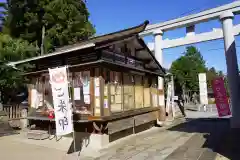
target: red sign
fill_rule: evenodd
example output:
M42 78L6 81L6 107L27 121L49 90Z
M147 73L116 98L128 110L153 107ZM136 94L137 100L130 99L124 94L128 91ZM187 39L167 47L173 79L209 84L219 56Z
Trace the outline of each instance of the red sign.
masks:
M52 75L52 79L54 83L64 83L65 79L66 78L64 73L60 72L56 72Z
M214 94L216 105L218 111L219 117L221 117L231 115L231 113L228 101L226 90L224 86L224 81L223 77L219 77L219 78L214 79L212 83L212 86Z

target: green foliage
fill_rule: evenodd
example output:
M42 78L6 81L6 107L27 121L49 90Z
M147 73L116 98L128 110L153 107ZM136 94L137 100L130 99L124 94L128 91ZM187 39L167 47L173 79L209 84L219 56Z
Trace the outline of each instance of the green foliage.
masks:
M10 101L11 97L15 94L18 89L18 88L22 87L25 81L24 77L21 76L21 70L17 70L12 67L7 65L3 63L1 63L0 66L0 83L1 97L1 101L6 104L7 103Z
M1 100L5 103L9 102L10 98L14 95L15 95L19 88L23 87L27 79L23 76L22 75L24 71L32 66L28 64L20 65L17 69L6 64L11 61L16 61L31 57L36 55L38 51L38 49L34 46L30 44L26 41L19 39L14 39L9 36L10 35L0 34L0 82Z
M22 75L23 71L32 66L27 64L19 66L16 69L11 66L5 65L11 61L16 61L36 56L42 43L42 36L44 35L43 45L44 43L44 53L50 52L56 47L72 44L82 40L85 40L94 34L95 30L93 26L89 21L89 14L86 6L84 2L80 0L6 0L5 4L1 1L0 5L1 31L5 34L0 34L0 91L2 92L1 97L6 104L9 100L10 95L14 95L16 88L22 87L26 79L20 75ZM45 34L42 34L43 28L45 28Z
M208 69L206 74L207 78L207 84L208 88L212 88L212 81L219 76L218 75L218 74L214 67L212 67Z
M206 67L205 62L201 54L195 47L191 46L186 48L186 51L183 56L182 56L173 62L171 67L170 70L173 75L174 75L175 87L177 93L182 93L184 89L185 90L197 92L199 91L199 85L198 74L201 73L206 73L207 83L208 88L212 88L212 82L215 78L220 77L224 77L225 83L225 87L227 91L228 95L229 93L227 82L227 79L223 73L222 71L215 71L217 70L213 67L209 68Z
M14 39L8 35L6 34L1 34L0 32L0 60L3 62L8 62L21 60L32 57L37 55L38 50L39 49L34 46L28 43L28 42L21 39Z
M225 82L225 84L227 80L226 80L225 76L222 71L215 71L217 70L213 67L212 67L208 69L206 73L207 79L207 84L208 88L212 88L212 82L215 78L220 77L224 77Z
M46 30L44 43L45 47L48 51L53 48L69 44L75 43L81 40L84 40L91 36L95 33L95 29L89 21L89 14L86 6L84 2L80 0L10 0L6 1L7 15L3 24L3 32L11 35L11 36L19 38L19 37L32 43L36 43L40 49L42 41L42 31L43 25Z
M175 83L177 88L180 88L176 90L188 90L197 91L199 90L198 73L201 73L206 72L205 62L201 54L195 47L191 46L186 48L186 51L183 56L182 56L172 63L172 65L170 69L171 72L174 76Z

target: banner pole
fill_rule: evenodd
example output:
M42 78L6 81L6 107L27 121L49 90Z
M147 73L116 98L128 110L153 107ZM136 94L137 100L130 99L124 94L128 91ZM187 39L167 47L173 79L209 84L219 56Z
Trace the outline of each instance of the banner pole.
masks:
M73 147L74 151L75 153L76 151L76 144L75 137L76 139L75 134L74 126L73 115L73 99L71 89L71 84L69 80L69 76L70 78L69 74L70 76L69 68L66 64L67 73L68 81L68 87L70 91L70 95L71 103L70 102L72 109L72 121L73 129L72 133L73 141L74 149Z

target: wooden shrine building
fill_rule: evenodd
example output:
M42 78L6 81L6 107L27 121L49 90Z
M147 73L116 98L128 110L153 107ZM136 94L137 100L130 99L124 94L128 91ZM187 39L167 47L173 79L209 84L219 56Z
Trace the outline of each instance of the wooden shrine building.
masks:
M132 133L148 128L155 123L160 111L158 100L158 95L164 93L157 90L157 76L164 77L165 71L157 61L152 53L148 48L143 40L138 34L144 30L148 22L139 25L139 26L100 36L72 45L57 49L53 53L24 60L11 63L16 66L26 63L33 64L35 67L27 71L25 75L32 81L29 85L29 110L28 119L31 124L36 124L40 127L45 123L49 123L47 114L49 109L53 108L51 88L49 80L48 68L53 68L67 65L69 70L69 89L74 113L75 130L81 132L96 133L109 135L109 141L115 140L118 132L128 130Z

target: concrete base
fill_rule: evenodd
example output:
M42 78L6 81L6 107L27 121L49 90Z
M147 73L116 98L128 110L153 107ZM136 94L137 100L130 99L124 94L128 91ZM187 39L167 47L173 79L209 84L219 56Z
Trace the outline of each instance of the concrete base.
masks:
M27 137L27 133L23 132L24 134L19 135L17 139L17 140L23 142L21 143L26 143L33 144L45 147L52 148L66 152L68 154L77 153L83 156L92 157L97 157L104 153L100 151L103 149L107 146L111 144L110 142L113 142L124 137L138 133L149 129L153 127L154 125L154 121L148 123L137 126L125 130L108 135L106 134L95 134L84 132L75 132L75 141L73 141L73 134L70 134L63 137L54 137L54 135L52 135L48 138L44 140L38 140L28 139ZM134 130L135 132L132 131ZM75 148L74 146L75 143Z
M10 137L13 139L22 143L32 144L52 149L56 149L64 152L67 154L77 153L83 156L92 157L97 157L101 155L100 150L109 143L109 136L104 134L105 135L92 134L79 132L75 132L75 148L73 139L72 134L62 137L56 137L53 135L48 138L49 139L42 140L38 140L28 139L27 137L27 133L23 132L22 133L22 134Z
M157 125L159 126L163 126L164 125L164 121L157 120Z
M81 146L82 151L83 150L89 148L91 148L95 150L98 150L105 146L105 145L109 144L109 135L105 134L99 135L101 134L94 134L79 132L75 132L75 137L76 149L79 150Z
M135 134L149 129L153 127L156 123L157 112L155 111L141 114L137 114L127 118L117 119L113 121L109 121L107 127L102 132L96 131L96 126L101 127L107 125L103 123L95 123L95 127L92 123L84 124L76 124L74 128L75 128L75 141L73 141L73 133L66 136L54 138L54 136L50 136L47 140L31 140L26 137L24 141L46 147L52 147L56 149L62 150L67 153L70 154L78 151L81 155L94 157L93 156L99 157L100 150L112 142L127 136ZM46 129L47 125L45 125L41 122L40 124L36 123L36 128Z

